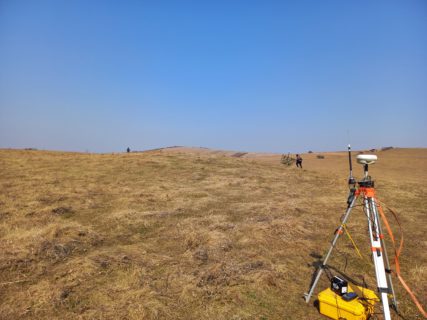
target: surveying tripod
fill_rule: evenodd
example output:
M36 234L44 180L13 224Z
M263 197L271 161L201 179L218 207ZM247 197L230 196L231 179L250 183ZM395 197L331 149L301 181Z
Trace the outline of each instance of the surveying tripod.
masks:
M371 244L372 255L375 268L378 292L380 296L383 308L384 320L391 320L388 294L392 294L392 305L397 312L397 302L392 282L390 266L385 243L382 231L380 218L375 197L374 182L369 175L368 170L368 165L375 163L377 159L377 155L357 155L357 163L364 165L364 176L362 180L357 183L352 174L351 149L349 144L348 149L350 171L350 175L348 183L350 187L350 193L347 202L347 208L341 223L336 232L330 248L318 270L310 289L305 295L305 300L308 304L323 271L327 265L328 260L340 236L344 232L346 223L349 218L351 211L360 196L363 200L363 206L368 222L369 236Z

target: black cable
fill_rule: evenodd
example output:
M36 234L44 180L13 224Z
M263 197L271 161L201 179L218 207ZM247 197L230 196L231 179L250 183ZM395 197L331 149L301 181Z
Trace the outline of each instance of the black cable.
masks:
M344 264L344 272L346 272L346 269L348 265L348 256L347 254L343 252L338 249L337 244L335 247L336 252L342 256L343 256L345 261Z
M329 281L331 281L333 277L332 273L329 269L327 265L325 265L324 268L325 273Z
M332 266L326 265L325 265L324 269L328 269L327 268L332 270L339 274L343 277L348 281L358 286L363 286L363 283L357 281L349 276L343 272Z

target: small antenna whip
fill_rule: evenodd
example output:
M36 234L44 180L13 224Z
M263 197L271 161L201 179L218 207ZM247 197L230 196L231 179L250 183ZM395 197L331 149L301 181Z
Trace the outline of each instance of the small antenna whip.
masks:
M349 165L349 177L348 184L351 185L355 185L356 183L356 181L353 176L352 169L352 165L351 150L351 146L349 143L348 147L348 151Z

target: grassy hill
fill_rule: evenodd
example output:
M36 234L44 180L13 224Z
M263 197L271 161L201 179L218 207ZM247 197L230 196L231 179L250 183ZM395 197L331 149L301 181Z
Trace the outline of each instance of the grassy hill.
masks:
M220 152L202 149L173 148L131 154L90 154L0 149L0 319L294 319L324 319L312 304L306 305L301 296L307 291L315 265L327 249L346 206L347 188L347 166L346 153L324 153L326 159L317 159L315 154L303 155L304 170L280 165L280 155ZM371 168L379 197L398 211L405 233L405 247L401 261L404 277L421 299L422 304L427 305L427 236L426 213L427 149L395 149L378 153L380 161ZM343 236L330 264L359 280L363 278L374 289L375 283L373 267L356 256L349 240ZM355 208L347 227L369 261L369 244L367 240L366 219L360 208ZM416 310L399 284L395 283L405 319L416 319ZM329 284L325 276L318 288L325 288ZM355 165L356 175L361 176L361 166Z

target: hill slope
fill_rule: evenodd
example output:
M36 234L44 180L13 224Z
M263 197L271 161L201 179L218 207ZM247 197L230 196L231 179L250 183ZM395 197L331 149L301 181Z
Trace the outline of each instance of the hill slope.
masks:
M346 204L346 153L327 154L324 160L315 159L315 155L304 155L304 171L279 164L280 155L241 155L234 158L231 153L166 149L140 153L107 155L13 150L0 150L0 311L2 319L271 319L323 319L312 304L306 305L300 296L306 291L317 260L326 250ZM407 234L402 262L405 277L426 304L427 278L427 233L425 205L426 193L427 151L421 150L393 150L381 153L381 161L373 169L379 196L401 213L402 224ZM372 268L356 257L349 241L343 237L330 263L360 280L364 276L367 283L375 287ZM366 222L362 211L355 207L349 228L365 255L369 258L369 246L366 240ZM415 319L415 310L398 285L402 312L409 319ZM318 288L327 287L327 280L323 279ZM409 152L412 156L409 160L404 157Z

